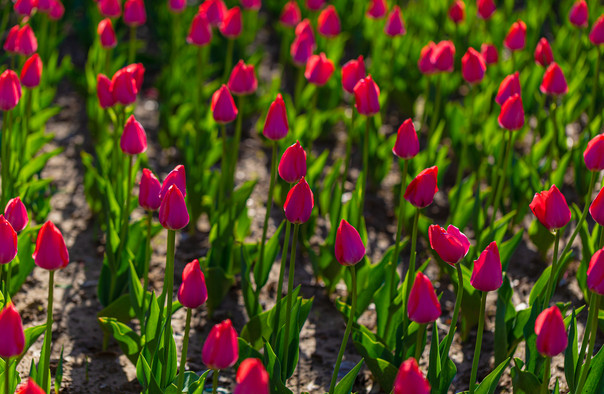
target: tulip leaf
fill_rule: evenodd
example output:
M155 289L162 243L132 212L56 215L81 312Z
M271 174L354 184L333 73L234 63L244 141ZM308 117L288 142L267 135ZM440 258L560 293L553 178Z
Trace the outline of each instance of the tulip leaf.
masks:
M208 299L206 304L210 314L218 307L230 289L234 281L232 275L226 273L222 267L215 266L217 267L207 267L204 269L208 294Z
M360 355L364 358L365 362L375 378L383 389L388 392L392 388L398 369L393 363L393 356L390 350L375 337L375 334L371 333L367 328L362 325L353 329L353 343Z
M132 329L114 318L108 317L99 317L98 319L103 329L111 333L124 353L132 363L136 365L137 360L140 350L139 346L140 338Z
M270 271L276 258L280 248L280 237L285 223L285 219L279 226L271 238L266 243L262 266L257 262L254 266L254 278L256 285L256 291L264 287L269 277Z
M521 370L523 362L516 358L514 358L515 364L512 368L512 380L514 389L514 393L523 393L527 394L536 393L540 392L541 388L541 383L535 374L529 371Z
M58 364L55 376L54 389L55 394L59 394L61 385L63 378L63 361L64 363L63 355L63 351L64 349L62 345Z
M593 358L591 362L591 366L583 389L585 393L601 393L604 389L604 345Z
M363 359L360 360L352 370L349 371L335 387L334 394L350 394L352 390L354 383L363 364Z
M17 359L16 365L18 365L23 358L27 353L28 349L33 345L46 329L46 323L40 325L26 328L24 331L25 342L24 349L21 355Z
M139 320L139 322L143 323L145 318L143 315L142 307L143 301L145 298L145 292L144 292L141 284L132 261L129 261L129 283L128 281L130 303L134 309L135 313Z
M286 394L290 394L292 393L284 384L281 378L282 375L280 362L275 353L268 342L264 342L264 364L269 375L271 389L271 393Z
M529 305L533 305L538 297L544 292L550 277L551 269L551 265L545 268L545 269L541 275L535 283L532 288L529 296Z
M573 307L571 314L571 318L568 327L568 345L565 350L564 365L564 370L567 383L571 391L576 390L576 385L575 376L578 365L578 357L577 322L575 310Z
M9 267L12 269L12 274L10 294L16 294L32 271L35 265L32 255L35 245L33 236L38 232L42 225L38 226L30 226L22 231L18 238L18 254L15 260L16 262L11 263Z
M485 378L476 389L476 394L493 394L497 387L502 374L512 358L508 357L507 359L502 362L490 373Z
M513 292L507 273L504 273L502 286L498 290L498 294L495 321L495 340L494 342L495 364L499 365L507 357L511 350L515 345L510 346L508 341L509 339L509 330L512 329L511 324L516 316L516 313L514 305L511 299Z

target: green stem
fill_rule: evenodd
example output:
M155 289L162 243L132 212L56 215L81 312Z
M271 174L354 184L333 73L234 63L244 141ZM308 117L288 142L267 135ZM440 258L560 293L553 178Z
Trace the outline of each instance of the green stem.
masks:
M276 340L278 337L278 333L280 325L281 302L283 295L283 283L289 243L291 226L291 222L287 221L286 225L286 229L285 236L282 253L277 292L276 297L276 307L274 324L273 331L273 338L275 338L275 343L272 344L274 349L276 344Z
M352 302L351 308L347 324L342 342L337 358L334 370L332 375L329 392L331 394L333 394L336 384L338 374L342 360L346 347L355 319L357 298L357 286L356 265L351 266L352 288L351 294Z
M461 141L462 145L461 154L458 158L459 158L455 184L457 188L455 200L455 208L459 207L461 195L461 183L465 166L467 154L467 149L468 139L472 134L473 129L472 124L474 111L473 111L476 93L470 84L470 104L468 108L468 133L466 136L462 136Z
M278 141L273 141L272 147L271 170L271 176L269 185L269 189L267 201L267 204L264 221L259 256L258 264L262 267L264 262L264 256L268 225L269 219L270 217L273 200L274 189L276 181L276 177L278 160ZM290 223L288 222L287 226L289 227ZM287 253L286 249L283 253Z
M149 285L149 271L151 256L151 246L152 228L152 224L153 212L149 211L147 214L147 229L146 233L147 237L146 242L144 263L143 276L143 287L144 295L143 299L142 314L144 318L146 315L146 293L148 289ZM145 322L140 322L143 327L145 326Z
M349 169L351 154L353 137L354 127L354 115L355 111L352 107L351 116L350 127L349 131L347 135L346 144L346 153L344 161L344 169L341 175L340 184L340 192L337 198L337 208L336 223L340 222L342 218L341 216L342 210L342 196L344 193L347 176ZM337 231L337 225L332 232L331 240L330 244L335 244L335 239Z
M2 172L2 193L0 206L5 206L11 194L11 175L10 171L11 155L11 142L12 120L12 111L4 111L3 131L2 138Z
M419 327L417 331L416 345L414 358L416 359L418 363L419 363L421 356L423 352L423 339L426 328L426 324L419 324Z
M480 292L482 293L479 319L477 335L475 348L472 365L469 393L472 394L474 393L476 386L477 371L478 365L481 349L483 332L484 328L486 303L487 292Z
M297 114L299 114L301 109L301 104L300 102L302 90L305 78L304 77L304 71L305 71L303 66L299 66L301 67L298 67L297 76L296 82L294 90L294 104L296 111ZM296 133L298 132L296 129Z
M133 162L134 158L128 155L125 155L128 161L128 165L127 184L125 192L126 194L125 198L126 202L122 207L122 212L121 217L122 221L122 225L120 233L120 243L118 249L118 259L121 259L122 252L126 246L128 237L130 208L131 199L132 181L132 174Z
M227 49L224 67L223 81L227 81L231 71L234 45L234 39L227 39L228 43L227 44Z
M190 325L191 321L191 309L187 308L185 331L183 341L179 372L178 381L177 392L181 393L183 388L185 367L187 355L189 338Z
M404 322L403 321L404 334L406 337L409 322L408 318L407 309L408 300L410 295L411 286L416 274L415 264L416 256L416 246L418 226L419 214L420 213L419 209L416 209L413 222L411 248L410 261L404 284L405 285L401 287L401 291L405 291L404 292L402 299L403 316Z
M441 100L441 76L437 74L436 79L437 79L436 86L436 93L431 122L430 125L430 129L427 131L431 134L434 133L435 129L438 124L438 119L440 110Z
M404 198L404 193L408 168L408 160L404 160L403 171L402 170L401 181L400 194L399 211L397 231L396 236L394 253L391 262L391 283L390 300L395 299L396 289L396 282L397 270L400 248L400 244L402 236L403 223L405 219L405 207L406 201Z
M546 394L549 393L549 382L551 374L551 357L546 357L545 363L544 366L544 377L541 390L542 394Z
M556 115L557 113L557 106L555 98L552 102L550 109L552 121L553 123L554 137L552 140L553 152L558 159L561 156L560 147L559 134L560 136L559 129Z
M366 192L368 181L368 173L369 151L369 144L370 122L370 118L366 116L366 124L364 136L363 153L363 169L362 173L363 179L361 185L361 191L359 200L359 204L357 226L361 226L361 220L363 216L364 210L364 205Z
M577 364L577 368L575 372L575 380L577 383L580 379L582 369L583 361L589 340L590 336L590 330L592 322L594 315L598 312L595 308L595 299L596 295L594 292L590 292L588 316L582 341L580 351L577 358L578 362Z
M171 326L172 308L173 292L174 270L175 244L175 230L168 229L167 249L164 288L161 297L162 310L163 310L164 300L167 299L165 307L167 311L165 315L166 319L164 330L164 340L165 360L167 360L170 353L171 335L172 328ZM161 380L162 387L165 387L166 379L167 366L162 367Z
M33 90L28 89L26 92L26 98L25 117L23 121L24 129L20 137L20 144L19 163L18 172L22 169L26 162L25 155L25 149L27 141L28 136L30 131L30 121L32 109L32 104Z
M558 253L559 243L562 230L560 229L555 230L555 235L554 252L552 265L547 287L547 291L545 295L545 301L544 305L547 306L553 294L552 293L555 289L556 278L558 258Z
M421 121L420 128L424 128L427 120L427 107L430 94L430 78L426 78L426 87L424 95L424 104L422 116Z
M456 299L453 316L452 319L448 334L445 341L445 345L442 351L441 358L442 360L448 355L452 342L455 333L459 315L462 300L463 290L463 275L461 267L462 262L460 261L455 265L458 277L458 283Z
M219 198L218 202L219 212L220 212L224 202L226 191L225 181L227 177L228 167L228 161L227 142L226 125L221 123L222 154L221 165L221 176L219 188Z
M43 374L42 387L45 391L50 384L49 368L49 364L51 348L52 333L53 313L53 305L54 283L54 275L55 271L51 270L49 273L49 281L47 314L46 329L43 345L44 346L43 353L44 351L43 370L40 372Z
M512 131L507 131L508 135L508 140L506 145L505 152L502 165L502 173L499 179L498 186L497 188L493 205L493 209L489 229L489 236L493 232L498 210L499 210L500 201L503 193L503 189L505 185L505 181L507 173L507 169L509 160L513 137Z
M227 190L229 191L233 190L234 186L234 180L236 168L241 137L242 131L242 123L244 112L245 96L240 96L238 99L238 110L239 110L236 122L234 141L232 147L232 156L231 156Z
M5 391L6 393L10 393L11 392L10 387L10 358L6 357L8 358L4 358L5 364L5 369L4 373L5 377Z
M598 324L598 319L597 317L599 309L600 299L601 297L595 293L595 299L593 303L589 309L594 308L594 315L593 313L591 324L589 328L591 332L590 331L589 347L587 353L587 357L584 366L582 367L581 378L576 392L581 393L586 381L590 366L594 349L596 336L597 336Z
M294 277L295 267L296 250L299 227L299 223L294 223L294 228L289 268L288 283L288 290L287 311L291 311L292 309L293 295L292 297ZM284 342L283 343L284 349L283 370L282 368L283 376L283 380L286 381L287 379L288 359L290 326L291 322L291 314L287 313L286 316Z
M130 29L129 46L128 59L128 63L130 64L134 63L135 59L136 49L136 27L131 25Z
M593 121L595 114L596 108L596 104L598 96L599 75L601 59L601 51L598 45L596 45L597 55L596 68L594 76L593 85L593 90L592 101L590 110L589 115L589 122Z
M217 393L218 383L218 376L220 371L218 370L214 370L213 377L213 383L212 390L212 394L216 394Z

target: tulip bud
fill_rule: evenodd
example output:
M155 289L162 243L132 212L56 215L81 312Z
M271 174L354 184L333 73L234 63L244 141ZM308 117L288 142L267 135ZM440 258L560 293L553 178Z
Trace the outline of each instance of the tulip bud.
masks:
M537 316L535 323L535 332L537 336L536 345L538 352L547 357L553 357L563 352L567 346L567 335L562 315L557 306L553 306L546 309Z
M198 10L198 14L204 14L210 24L210 25L218 27L223 21L224 15L227 11L226 6L222 0L206 0L200 5Z
M498 92L496 96L495 101L501 106L512 96L517 94L521 96L521 88L519 78L519 73L515 71L515 73L508 75L501 83L499 87Z
M353 90L355 97L355 106L359 114L370 116L377 114L380 110L379 97L381 91L370 75L368 76L358 81Z
M483 43L481 46L481 54L487 65L494 64L498 63L498 52L496 47L492 44Z
M263 134L266 138L277 141L285 137L289 129L286 109L284 101L280 92L269 108L263 130Z
M254 93L256 90L258 85L253 64L247 65L241 59L231 72L228 84L228 88L234 95L248 95Z
M286 149L282 156L278 166L278 172L280 177L289 184L297 183L301 178L305 176L307 171L306 162L306 153L298 141Z
M604 15L601 15L596 21L593 25L590 33L589 36L590 41L595 45L600 45L604 43Z
M335 70L335 67L332 61L326 57L324 53L319 54L321 55L315 55L311 56L306 64L305 75L306 78L309 82L318 86L322 86L326 84Z
M318 32L324 36L330 38L335 37L340 34L341 28L340 19L334 6L329 4L320 14L318 18Z
M0 264L7 264L11 262L15 257L18 251L17 234L10 223L4 216L5 215L0 215L0 238L3 242L0 242Z
M412 357L402 363L399 369L394 382L393 394L406 394L410 393L415 394L429 394L431 389L429 383L419 369L416 359Z
M455 47L452 41L440 41L434 48L431 55L430 60L434 67L436 71L445 72L450 72L453 70L454 64Z
M342 66L342 85L345 91L352 94L354 93L354 87L358 81L362 79L366 76L365 65L364 60L362 55L355 59L351 60L346 63Z
M493 0L477 0L477 14L479 18L486 20L488 20L496 10L496 6Z
M22 231L27 225L29 220L28 217L27 210L20 198L21 197L16 197L8 201L4 211L4 216L11 225L13 229L17 232Z
M159 197L162 201L168 190L172 185L176 185L183 195L186 196L186 174L184 165L178 165L171 171L165 179L163 183L159 195Z
M493 240L480 255L478 259L474 261L474 265L470 282L473 287L478 290L487 292L497 290L503 283L501 262L497 244Z
M241 5L242 3L243 8L250 10L257 11L261 8L261 0L241 0Z
M269 376L261 361L256 358L246 358L240 365L236 375L237 386L233 392L233 394L269 394Z
M103 74L99 74L97 77L97 96L99 101L99 105L104 109L112 106L116 103L112 93L111 88L111 81Z
M212 95L211 108L214 120L218 123L223 124L229 123L236 119L238 111L230 92L226 86L227 85L223 85Z
M446 230L444 228L437 225L431 225L429 228L429 239L431 248L436 251L442 260L454 266L466 256L469 250L470 243L467 237L456 227L450 224Z
M501 127L510 131L517 130L523 127L524 123L524 113L522 100L520 95L516 94L511 97L503 104L498 120L500 127Z
M421 73L427 75L433 74L438 71L435 67L431 60L432 54L436 46L436 44L431 40L427 45L422 48L418 62L418 67Z
M104 17L113 18L118 18L121 14L121 8L119 0L98 0L97 4L100 12Z
M31 15L33 11L37 6L37 5L35 0L16 0L14 7L15 12L21 16L31 16Z
M559 229L565 226L571 220L571 212L563 195L555 185L552 186L549 190L540 192L535 194L533 199L529 206L533 213L537 218L548 230Z
M184 11L188 2L185 0L168 0L168 6L170 11L174 13L180 13Z
M345 220L341 220L340 224L337 230L335 242L335 255L338 262L343 265L348 266L354 265L362 260L366 253L365 247L361 238L357 230Z
M311 11L316 11L320 10L323 6L325 2L325 0L306 0L305 2L306 8L310 10Z
M204 13L198 12L193 19L189 31L188 35L186 39L187 43L198 46L202 46L206 45L210 43L212 38L212 30L209 21Z
M385 0L371 0L369 8L367 12L367 16L374 19L379 19L385 16L387 11L387 7L386 2Z
M315 41L314 37L310 34L302 34L296 36L290 48L290 54L291 54L293 63L298 66L302 66L306 64L308 60L311 56L314 50L315 46Z
M15 72L11 70L7 69L0 76L0 110L4 111L8 111L13 109L18 103L21 97L22 92L19 78Z
M145 24L147 18L144 4L142 0L126 0L124 7L124 14L123 18L125 24L131 27L136 27Z
M219 29L223 36L233 39L238 37L242 30L242 19L241 12L239 7L234 7L226 12L220 25L219 24Z
M13 357L21 355L23 353L25 344L25 337L21 318L19 314L12 303L13 302L9 302L0 313L0 337L3 339L0 342L0 357L7 359Z
M69 255L63 236L59 230L51 221L47 221L42 227L38 233L35 250L32 256L36 265L42 268L50 271L65 268L69 262Z
M287 27L294 28L301 20L301 12L297 3L295 0L291 0L284 5L282 12L280 16L280 23Z
M486 65L482 55L472 48L469 48L465 55L462 58L462 75L465 81L470 84L474 84L480 82L483 78L485 74L486 69Z
M417 272L415 279L410 292L407 307L407 313L410 320L422 324L433 322L441 316L441 307L432 284L429 278L421 272Z
M526 37L526 25L523 21L519 20L514 22L510 28L507 35L504 40L504 46L512 51L520 50L524 49L525 45Z
M554 95L562 95L568 93L568 88L566 80L563 72L559 66L556 62L552 62L546 70L540 88L541 92L545 94Z
M313 194L309 186L304 177L302 177L300 181L294 186L289 191L284 204L284 210L286 218L289 222L297 224L304 223L309 220L314 206L314 199Z
M204 275L200 268L199 261L196 259L186 265L182 274L182 282L178 292L178 300L185 307L193 309L198 307L205 303L208 297Z
M578 0L572 7L569 13L569 21L575 26L579 28L583 28L587 27L588 23L588 8L587 4L585 0Z
M142 86L143 82L145 69L142 63L134 63L125 67L125 70L130 73L132 78L134 79L136 87L138 91L141 91Z
M536 47L534 55L535 60L536 64L541 66L546 67L553 62L553 55L551 47L547 39L545 38L541 38Z
M157 178L150 170L145 168L143 172L139 186L139 205L144 209L150 211L154 211L159 208L161 203L160 194L162 186Z
M455 0L449 9L448 14L449 18L456 24L459 24L463 22L465 18L465 3L461 0Z
M100 21L97 28L97 33L99 37L102 46L106 49L114 48L117 44L116 34L115 33L112 24L111 19L107 18Z
M50 11L51 7L51 0L38 0L37 3L37 8L39 12L43 12L46 13Z
M6 52L11 53L16 53L16 42L20 27L19 25L15 25L8 31L5 43L4 44L3 48Z
M16 52L24 56L30 56L36 52L38 48L38 45L36 37L30 25L25 24L19 31L16 38L15 45Z
M65 12L65 10L64 6L60 0L51 0L51 7L49 15L49 18L54 21L56 21L62 18Z
M23 383L18 386L15 394L46 394L44 390L38 386L32 378L29 378L26 384Z
M601 225L604 225L604 188L600 190L600 191L590 206L589 211L591 215L595 222Z
M301 36L305 35L309 36L312 42L313 48L315 47L316 43L316 41L313 29L311 23L309 19L305 19L302 21L296 26L295 31L295 35L297 36Z
M135 102L138 91L136 80L132 77L134 76L124 68L122 68L115 73L111 81L110 90L113 96L114 101L123 105L129 105Z
M184 228L189 222L189 216L184 197L180 190L176 185L171 185L162 198L159 213L159 220L161 225L165 228L171 230L178 230Z
M584 153L584 161L587 168L591 171L599 171L604 170L604 134L599 134L590 140Z
M28 88L33 88L38 86L40 82L42 70L42 62L38 54L34 54L29 58L25 62L21 72L21 84Z
M437 183L438 167L434 166L426 169L419 173L411 182L407 187L404 196L405 199L417 208L423 208L431 204L433 201L434 196L438 190Z
M587 285L590 290L600 295L604 295L604 249L600 249L593 255L590 261L587 271Z
M394 6L387 19L386 24L384 28L384 32L391 37L400 36L405 35L406 31L403 20L401 11L399 5Z
M410 159L416 156L419 151L419 142L415 128L411 118L409 118L402 123L398 130L395 144L392 150L395 155L402 159Z
M134 115L131 115L126 122L120 141L120 148L125 154L132 155L136 155L145 152L147 148L147 140L145 131L142 125L135 119Z
M216 324L211 330L205 341L202 351L202 362L210 369L217 370L229 368L237 362L239 354L237 334L232 325L231 321L228 319L220 323Z

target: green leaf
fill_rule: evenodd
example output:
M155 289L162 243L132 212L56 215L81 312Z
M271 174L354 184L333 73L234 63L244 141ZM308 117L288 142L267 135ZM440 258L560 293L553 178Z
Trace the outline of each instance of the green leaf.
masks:
M363 358L357 365L345 375L340 382L336 385L335 389L334 394L350 394L352 390L355 381L361 368L363 363Z
M493 394L498 385L500 378L512 358L508 358L501 363L490 373L485 378L476 389L476 394Z
M591 367L588 373L584 388L583 387L584 393L601 393L604 388L604 345L598 352L591 362Z
M98 319L103 329L111 333L124 353L133 364L136 365L139 352L140 337L132 329L114 318L104 317L99 317Z
M279 360L268 342L265 342L264 347L264 364L269 374L270 379L271 393L286 394L293 394L284 384L281 379L281 368Z
M40 325L26 328L24 331L25 340L25 344L23 352L17 360L16 364L18 365L28 350L37 340L44 332L46 328L46 324L42 324Z
M129 280L128 284L129 288L129 294L130 302L140 322L144 322L145 318L143 315L142 307L143 301L145 297L145 293L143 289L137 274L133 263L130 259L128 262L129 268Z
M544 292L550 277L551 269L551 265L545 268L545 269L541 275L535 283L532 288L529 296L529 305L533 305L536 299Z
M256 283L256 291L264 287L269 277L270 271L280 248L280 236L284 226L285 220L284 220L277 229L274 235L266 242L265 248L262 267L257 262L254 267L254 279Z
M208 294L208 299L206 304L208 309L211 313L218 307L230 289L234 282L233 276L226 273L222 267L208 267L204 270L205 272L206 283Z
M576 388L575 375L578 361L577 324L575 310L573 307L571 314L571 319L568 328L568 345L565 351L564 364L564 369L566 380L570 390L574 392Z
M63 355L63 347L62 345L59 361L57 368L57 370L55 376L54 388L55 394L59 394L60 389L63 378L63 360L64 362Z
M515 359L515 364L512 369L512 379L515 393L525 393L529 394L534 393L539 393L541 389L541 383L537 377L532 372L521 370L522 361L516 358Z
M129 294L123 294L109 305L97 313L97 317L109 317L114 318L119 321L126 323L132 320L136 315L131 303L130 296Z

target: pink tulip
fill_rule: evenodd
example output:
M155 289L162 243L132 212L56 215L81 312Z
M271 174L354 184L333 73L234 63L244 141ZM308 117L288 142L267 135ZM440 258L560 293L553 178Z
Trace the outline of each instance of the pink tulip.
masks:
M325 2L325 0L305 0L305 4L306 8L312 11L316 11L320 10L323 6Z
M38 386L32 378L28 378L28 379L27 383L23 383L18 386L15 394L46 394L44 390Z
M411 357L402 363L396 376L393 389L393 394L429 394L431 389L429 383L420 370L415 358Z
M229 123L235 120L238 114L238 110L235 104L232 96L226 85L223 85L212 95L211 108L214 120L218 123L223 124Z
M455 0L449 9L448 13L449 19L451 19L455 24L459 24L463 22L465 18L465 3L461 0Z
M180 190L176 185L171 185L162 199L159 211L159 221L164 228L171 230L178 230L184 228L189 222L189 216L184 197Z
M563 72L559 66L556 62L552 62L547 68L540 86L540 89L542 93L556 96L565 94L568 92L568 88L566 80Z
M326 84L335 70L335 67L332 61L326 57L324 53L319 54L321 55L314 55L310 57L306 64L305 75L307 81L318 86L322 86Z
M199 261L196 259L186 265L182 274L182 282L178 292L178 300L185 307L193 309L200 306L206 302L208 297L204 275L200 267Z
M469 251L470 243L467 237L456 227L450 224L446 230L438 225L431 225L429 228L429 239L431 248L436 251L439 256L446 262L452 265L455 265L465 257Z
M600 249L593 255L590 261L587 271L587 287L592 291L600 295L604 295L604 249Z
M440 72L450 72L453 70L454 64L455 49L454 45L452 41L440 41L434 48L430 57L430 61L433 65L434 69Z
M237 385L232 394L269 394L269 376L261 361L256 358L247 358L239 366L236 376Z
M587 4L585 0L578 0L572 7L569 13L569 21L575 26L579 28L583 28L587 27L588 23L588 16L589 16Z
M33 12L37 7L37 1L35 0L16 0L14 7L13 7L16 13L23 17L27 17L31 16Z
M15 257L18 251L17 234L8 220L4 216L0 214L0 238L2 241L0 244L0 264L7 264L11 262Z
M333 5L328 5L320 14L318 18L318 32L322 35L326 37L331 38L335 37L340 34L341 28L340 19L336 10Z
M486 70L486 65L482 55L473 48L469 48L465 55L462 58L462 75L465 81L470 84L474 84L480 82L484 77Z
M32 257L33 257L35 264L41 268L51 271L64 268L69 264L69 255L63 236L59 230L51 221L47 221L42 227L38 233L35 250Z
M297 3L295 0L291 0L286 3L283 8L280 18L280 23L287 27L294 28L301 20L301 12Z
M433 322L441 316L441 307L432 284L429 278L421 272L417 272L415 279L410 292L407 308L407 313L410 320L422 324Z
M372 79L371 75L370 75L358 81L353 90L355 97L355 105L358 112L363 115L370 116L377 114L380 110L379 98L380 90L377 84Z
M98 0L97 4L100 12L104 17L115 18L119 17L121 14L121 8L119 0Z
M112 23L110 18L107 18L100 21L97 28L97 33L99 37L101 44L105 49L114 48L117 44L117 40L116 35L114 31Z
M500 127L501 127L510 131L521 129L523 127L525 118L524 113L522 98L517 94L516 94L506 100L502 107L498 120Z
M211 25L205 14L199 11L194 17L190 27L189 32L186 39L187 43L198 46L204 46L210 43L212 39L212 32Z
M205 15L210 25L218 27L222 22L227 10L226 6L222 0L206 0L198 7L198 14L202 14Z
M236 65L232 71L228 83L228 88L230 92L236 95L248 95L254 93L257 89L258 83L255 74L254 64L246 65L241 59Z
M220 25L219 24L219 29L223 36L232 39L237 38L241 34L242 28L242 17L241 12L239 7L234 7L226 12Z
M604 15L601 15L596 21L593 25L590 33L589 36L590 41L595 45L600 45L604 43Z
M355 59L351 60L346 63L342 66L342 85L345 91L352 94L354 93L354 88L357 82L365 77L366 73L364 60L362 55Z
M25 337L21 318L19 314L12 303L13 302L9 302L0 313L0 338L3 338L0 342L0 356L6 359L18 356L23 353L25 344Z
M145 24L147 16L143 0L126 0L124 7L124 13L123 18L126 25L133 27L139 26Z
M30 56L37 51L38 47L37 39L30 25L27 24L20 28L16 38L15 45L16 52L24 56Z
M203 345L202 354L202 362L209 368L215 370L225 369L234 365L237 361L239 354L237 334L232 325L231 321L228 319L220 323L215 325L211 330Z
M292 223L298 224L307 222L310 218L314 204L314 199L313 194L309 186L304 177L299 181L296 185L292 187L287 195L284 205L284 211L287 220Z
M62 18L65 12L65 10L64 6L60 0L51 0L51 7L49 15L49 18L54 21L56 21Z
M15 53L17 52L16 47L16 42L20 27L19 25L15 25L8 31L7 35L6 40L3 47L4 50L9 53Z
M417 208L423 208L431 204L433 201L434 196L438 190L437 183L438 168L434 166L422 171L415 177L407 187L404 196L405 199Z
M537 316L535 323L535 332L537 336L536 345L538 352L547 357L552 357L561 353L566 349L568 340L563 318L560 311L557 306L553 306L546 309Z
M139 90L135 79L131 73L124 68L122 68L116 72L112 78L110 88L115 102L124 105L129 105L135 102Z
M426 75L430 75L435 73L438 71L435 67L431 60L432 54L437 45L432 41L422 48L418 62L418 67L421 73Z
M13 109L18 104L22 94L21 86L19 78L15 72L7 68L0 76L0 110L4 111L8 111Z
M160 194L162 185L154 174L150 170L145 168L143 172L139 186L139 205L144 209L148 211L154 211L159 209L161 203Z
M241 4L243 8L250 10L257 11L261 8L261 0L241 0Z
M587 168L591 171L599 171L604 170L604 134L600 134L590 140L584 153L584 161Z
M534 55L535 61L538 65L545 67L549 66L553 61L553 55L551 47L547 39L545 38L541 38L536 47Z
M486 292L496 290L501 287L503 282L501 261L500 256L496 242L491 242L487 247L480 255L478 259L474 261L474 265L470 282L475 289Z
M389 14L384 28L384 32L391 37L401 36L407 33L406 31L401 11L398 5L392 8L392 10Z
M335 244L335 255L338 262L343 265L348 266L354 265L362 260L366 253L365 247L361 238L357 230L345 220L341 220L340 224L337 230Z
M11 225L16 232L22 231L27 225L29 221L27 210L20 197L16 197L8 201L4 211L4 216Z
M548 230L559 229L565 226L571 220L571 212L565 198L555 185L553 185L549 190L540 192L535 194L533 199L529 206L533 213L537 218Z
M174 184L179 189L184 196L186 196L186 174L184 165L177 165L168 175L165 179L162 185L159 195L160 199L163 199L167 192L170 187Z
M380 19L386 15L387 9L386 1L384 0L370 0L370 4L369 8L367 12L367 16L374 19Z
M504 40L504 46L510 50L515 51L524 49L526 40L526 25L523 21L519 20L512 24L508 33Z
M483 43L481 46L481 54L483 57L487 65L494 64L498 63L498 54L497 47L496 47L492 44Z
M416 156L419 151L419 142L415 128L411 118L409 118L402 123L398 130L395 144L392 150L395 155L402 159L410 159Z
M477 10L478 10L477 14L479 18L486 20L488 20L496 10L496 6L494 2L494 0L477 0Z
M278 172L280 177L288 183L292 184L297 182L306 175L307 168L306 163L306 153L298 141L296 143L287 148L284 152L278 166Z
M511 97L516 94L521 95L521 88L519 78L519 74L520 73L516 72L505 77L501 83L498 90L495 101L501 106Z
M113 106L116 102L113 96L111 89L111 81L103 74L99 74L97 77L97 96L99 101L99 105L104 109Z
M168 0L168 6L170 11L174 13L180 13L184 11L188 2L185 0Z
M136 155L145 152L147 148L147 140L145 131L142 125L131 114L126 123L120 141L120 148L125 154L132 155Z
M287 135L289 128L287 116L287 112L284 101L280 92L269 108L263 130L263 135L267 138L276 141L282 139Z

